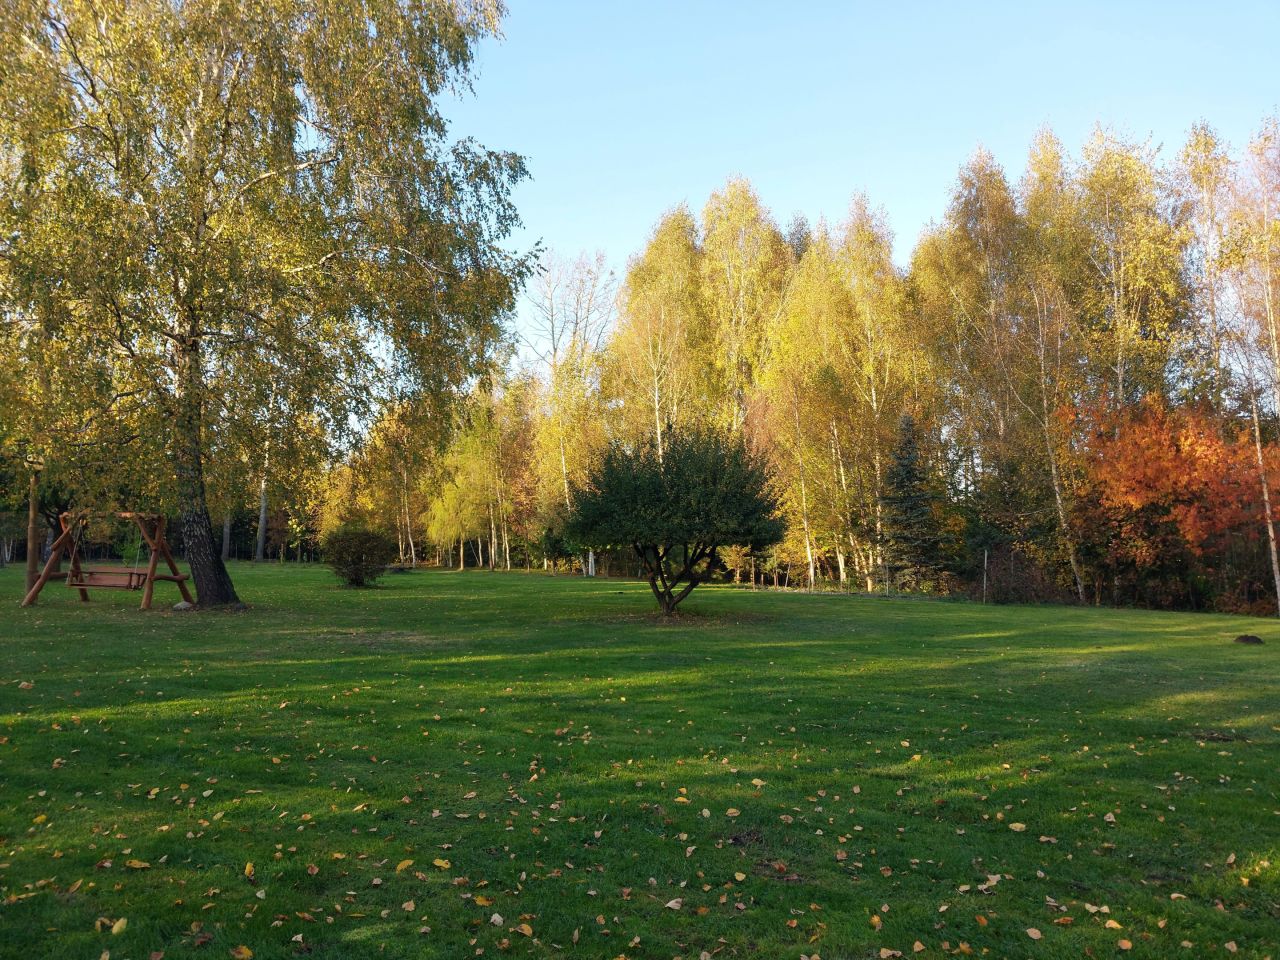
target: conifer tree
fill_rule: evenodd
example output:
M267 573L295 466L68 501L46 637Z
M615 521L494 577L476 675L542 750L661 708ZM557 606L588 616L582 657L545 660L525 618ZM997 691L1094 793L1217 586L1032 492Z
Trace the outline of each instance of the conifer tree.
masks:
M934 495L920 449L918 430L912 417L906 414L900 422L899 437L886 478L885 512L886 560L893 582L909 589L928 590L936 585L942 568L943 539Z

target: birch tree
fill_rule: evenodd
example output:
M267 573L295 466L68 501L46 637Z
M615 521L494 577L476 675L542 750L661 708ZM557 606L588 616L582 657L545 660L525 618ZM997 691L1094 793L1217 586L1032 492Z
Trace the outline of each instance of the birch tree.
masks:
M525 172L521 158L452 139L438 105L443 93L465 87L476 42L495 30L503 8L494 0L448 4L377 0L357 5L295 0L271 7L172 0L15 0L0 16L0 140L17 146L28 185L49 192L64 227L48 281L69 286L85 309L77 321L110 333L121 381L164 413L183 540L201 604L235 603L238 597L213 542L206 495L211 369L239 365L246 351L267 348L275 356L283 390L309 392L331 411L330 423L344 423L383 383L413 383L443 399L482 367L527 265L499 246L517 220L507 194Z

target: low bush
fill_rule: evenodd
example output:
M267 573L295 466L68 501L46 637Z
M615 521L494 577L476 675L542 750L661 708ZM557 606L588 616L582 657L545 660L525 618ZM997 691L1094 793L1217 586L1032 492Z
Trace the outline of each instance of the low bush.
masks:
M384 573L387 566L397 555L398 549L395 541L382 532L361 526L343 526L332 531L323 537L321 544L325 561L340 579L349 586L360 587L371 585Z

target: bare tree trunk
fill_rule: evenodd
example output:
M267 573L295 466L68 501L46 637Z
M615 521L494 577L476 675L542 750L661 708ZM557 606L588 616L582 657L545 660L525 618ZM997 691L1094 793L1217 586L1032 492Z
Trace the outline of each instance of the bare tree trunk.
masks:
M26 588L29 593L39 576L40 545L39 502L39 471L32 470L29 477L26 571Z
M1252 390L1250 394L1255 451L1264 508L1264 523L1268 539L1269 556L1277 600L1277 612L1280 616L1280 560L1277 555L1277 544L1271 504L1271 500L1261 440L1260 425L1256 395Z
M418 560L416 550L416 545L412 531L410 510L406 501L404 516L405 531L409 552L409 564L416 567Z
M495 570L498 538L497 526L493 508L493 504L491 500L487 506L489 523L489 559L488 566L491 571Z
M1087 603L1083 581L1074 541L1068 523L1058 466L1047 422L1044 430L1052 485L1061 534L1067 547L1069 561L1076 587L1079 600L1083 604Z
M221 558L224 563L230 559L230 551L232 527L232 518L229 511L224 514L222 528Z
M264 461L264 467L260 482L259 511L254 558L255 562L264 562L268 519L268 508L266 466Z

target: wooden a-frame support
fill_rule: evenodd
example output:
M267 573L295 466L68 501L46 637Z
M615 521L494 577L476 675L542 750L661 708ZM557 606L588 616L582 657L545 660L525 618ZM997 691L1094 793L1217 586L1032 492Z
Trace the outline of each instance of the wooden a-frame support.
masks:
M143 589L140 610L151 610L155 581L167 581L176 583L185 602L194 603L186 583L188 575L181 573L170 551L165 534L165 519L162 515L125 512L113 514L117 518L134 521L150 551L150 559L145 574L121 567L94 570L81 568L76 542L78 532L92 515L88 510L75 513L64 513L59 516L61 533L52 545L49 558L38 578L22 602L23 607L33 605L47 582L54 577L62 577L69 587L77 589L82 602L89 602L88 588ZM66 574L57 571L65 551L69 551L70 569ZM158 563L163 558L170 572L164 575L157 572Z

